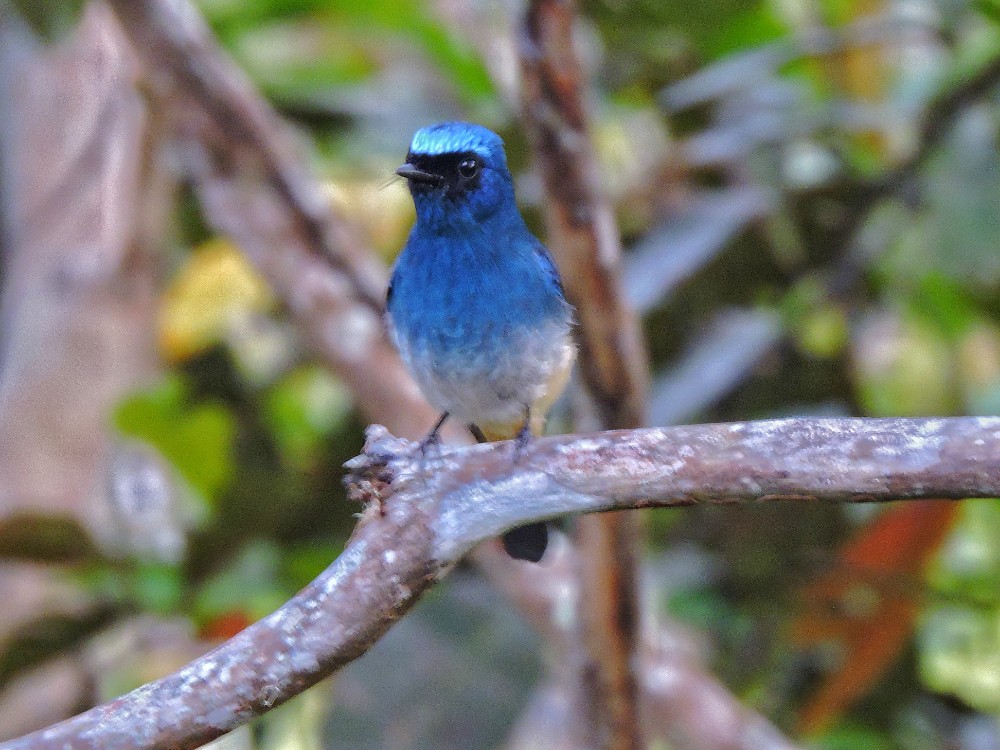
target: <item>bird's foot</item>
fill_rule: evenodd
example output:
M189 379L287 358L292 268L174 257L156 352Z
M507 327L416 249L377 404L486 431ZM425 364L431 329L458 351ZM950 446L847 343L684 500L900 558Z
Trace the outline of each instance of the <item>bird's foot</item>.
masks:
M440 459L442 454L441 447L441 443L440 430L443 425L450 415L444 411L431 430L417 445L415 449L414 454L419 456L419 474L425 477L427 469L427 462L430 457L432 452L436 454L436 458Z
M442 455L441 440L438 434L433 434L426 437L418 443L415 452L417 459L418 472L420 477L426 477L428 473L428 464L433 464L433 459L440 459Z
M514 439L514 463L518 464L523 457L524 453L531 443L533 437L531 429L530 418L524 424L518 432Z
M427 435L417 444L415 452L419 453L422 458L426 458L431 451L435 450L440 454L441 439L439 430L435 429Z
M440 430L443 425L449 416L448 412L444 412L439 418L430 431L417 445L415 450L420 456L422 470L424 461L432 450L436 450L440 457L440 449L441 443Z

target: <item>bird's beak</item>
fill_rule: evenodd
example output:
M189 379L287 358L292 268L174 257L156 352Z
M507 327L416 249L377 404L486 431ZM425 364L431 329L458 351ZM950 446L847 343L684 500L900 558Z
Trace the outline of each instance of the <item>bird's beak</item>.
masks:
M444 178L439 175L419 170L413 164L405 163L396 170L396 174L410 181L431 184L440 184Z

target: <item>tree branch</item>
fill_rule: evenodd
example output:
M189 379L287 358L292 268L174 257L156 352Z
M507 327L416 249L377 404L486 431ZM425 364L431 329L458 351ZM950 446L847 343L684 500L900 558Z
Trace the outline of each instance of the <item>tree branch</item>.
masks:
M321 575L282 608L182 670L60 724L0 745L2 750L189 750L284 702L362 654L475 544L525 522L569 513L769 500L851 502L1000 496L1000 418L953 418L945 419L800 419L627 431L538 439L515 465L509 442L443 451L439 457L424 459L410 442L393 438L382 426L371 427L364 455L349 462L353 496L372 501L343 554Z
M523 79L523 116L546 191L545 212L551 250L559 263L568 298L577 308L581 354L581 374L596 405L601 424L611 428L633 428L644 422L646 366L644 347L633 312L627 306L621 289L620 268L621 247L611 205L601 192L600 166L590 140L583 98L584 84L574 42L575 3L558 0L535 0L530 3L521 33L519 49Z
M952 87L938 94L928 102L919 118L916 150L907 159L886 175L874 181L869 188L873 191L873 197L882 197L896 191L915 175L918 170L930 157L952 129L960 117L967 112L970 106L982 100L1000 85L1000 54L990 59L968 77L961 80Z
M380 317L387 275L384 267L362 242L356 226L332 210L317 180L311 175L295 147L291 131L220 48L196 10L187 0L109 0L142 60L153 92L176 117L185 137L183 163L198 192L210 225L235 240L290 310L308 342L348 386L359 406L371 420L390 422L395 430L410 437L424 434L436 416L420 395L387 337ZM457 429L449 438L461 441Z
M519 51L523 81L523 120L539 165L546 194L545 209L550 245L561 269L569 300L577 308L580 372L601 428L634 428L645 424L647 366L644 345L634 311L626 304L621 282L621 247L612 207L601 191L600 167L588 132L583 71L574 45L575 3L562 0L533 0L528 5L520 35ZM579 551L579 634L584 648L579 680L581 705L586 719L579 742L592 746L625 750L641 747L636 668L641 611L637 579L641 534L636 517L626 514L580 519L574 537Z
M208 114L210 119L224 128L229 141L239 143L259 165L262 173L280 195L286 211L306 238L310 247L347 278L356 297L378 313L382 311L385 285L384 271L350 234L349 223L340 221L302 161L297 158L285 125L265 100L256 95L249 80L227 57L219 52L209 30L195 9L186 2L166 2L162 0L108 0L137 48L146 58L159 64L149 74L167 78Z
M435 418L389 345L371 307L364 302L365 286L358 275L340 271L353 265L348 260L331 260L330 254L344 253L347 258L364 251L353 231L304 230L310 220L347 223L343 217L313 213L320 189L299 164L299 155L287 145L289 131L216 44L193 7L185 1L147 0L134 4L115 3L154 85L148 88L185 129L184 164L201 197L207 219L241 246L292 312L307 339L350 388L361 410L374 420L385 420L395 432L410 436L422 435ZM475 557L489 577L521 607L550 642L554 626L550 602L542 601L532 610L523 601L524 567L483 544ZM529 580L542 590L565 590L565 581L551 570L533 568ZM681 665L688 683L700 677L699 684L717 685L713 678L689 664ZM731 695L728 702L737 713L740 704ZM714 714L722 702L716 700L708 712ZM448 437L455 442L463 437L455 432ZM284 182L298 187L275 189Z

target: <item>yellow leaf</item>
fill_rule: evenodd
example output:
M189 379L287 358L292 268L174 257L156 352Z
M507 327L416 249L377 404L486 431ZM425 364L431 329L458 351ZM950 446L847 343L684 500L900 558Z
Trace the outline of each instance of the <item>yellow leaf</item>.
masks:
M203 351L214 344L243 317L270 309L274 298L265 282L235 245L224 239L212 239L195 249L163 295L158 322L158 336L161 353L168 361L183 361Z
M388 260L396 256L404 244L414 215L412 202L403 178L396 178L391 168L386 167L378 179L343 179L325 185L328 198L334 206L359 223L368 240L381 257Z

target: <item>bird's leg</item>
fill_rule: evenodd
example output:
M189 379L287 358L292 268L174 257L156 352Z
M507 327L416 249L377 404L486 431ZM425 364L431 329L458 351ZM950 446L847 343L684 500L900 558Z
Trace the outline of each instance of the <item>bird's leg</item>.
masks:
M504 534L501 539L504 548L510 556L516 559L532 562L540 561L546 550L549 536L548 525L545 521L541 521L514 528ZM525 421L514 438L514 464L518 463L533 437L531 426L531 412L530 405L525 405Z
M533 436L531 429L531 409L530 405L525 405L525 420L522 426L514 438L514 464L519 463L524 451L530 443Z
M441 415L431 430L420 442L417 448L422 456L426 456L429 449L440 444L440 429L449 417L449 412L445 411Z
M479 426L473 423L467 425L469 430L478 443L482 444L483 443L489 442L489 441Z

